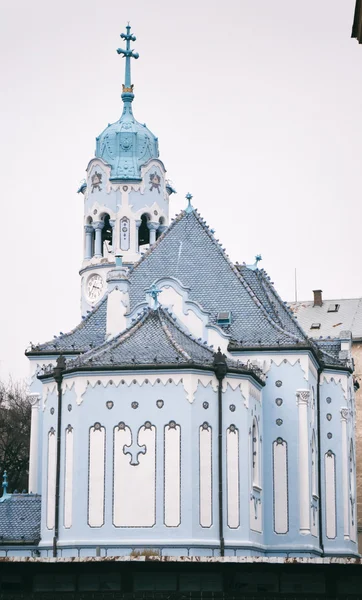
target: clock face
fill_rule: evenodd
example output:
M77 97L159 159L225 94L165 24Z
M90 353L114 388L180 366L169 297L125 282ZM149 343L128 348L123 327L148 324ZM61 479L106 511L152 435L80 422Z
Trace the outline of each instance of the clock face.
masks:
M86 291L88 298L90 302L96 302L100 297L102 293L103 289L103 280L101 276L97 274L92 274L88 279L86 286Z

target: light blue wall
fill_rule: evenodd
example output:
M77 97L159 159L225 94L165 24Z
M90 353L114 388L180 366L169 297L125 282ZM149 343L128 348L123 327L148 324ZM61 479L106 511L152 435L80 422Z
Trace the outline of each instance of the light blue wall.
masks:
M264 422L268 424L264 429L263 447L264 465L264 495L268 499L264 504L265 541L268 546L268 552L272 554L278 553L303 552L319 553L319 542L313 535L300 535L299 530L300 519L299 514L298 445L298 408L296 398L297 389L310 389L310 384L306 381L304 372L299 362L292 364L286 361L277 366L274 362L268 372L267 384L263 391L263 402ZM279 437L283 438L288 443L288 501L289 529L287 534L277 534L274 530L273 507L273 442ZM276 398L280 398L284 401L281 406L276 405ZM282 425L277 425L277 419L282 419ZM281 382L281 387L276 386L276 382Z
M81 404L77 406L74 388L63 393L62 426L62 449L60 483L60 516L63 523L64 467L64 432L69 423L73 428L74 442L73 525L69 530L60 525L59 541L66 555L77 555L80 546L89 555L93 555L99 545L101 554L128 554L133 547L156 547L165 555L219 555L218 492L218 408L217 393L209 386L205 388L199 384L193 404L187 401L183 383L173 383L162 384L100 385L88 386ZM234 392L229 385L222 396L223 416L223 458L224 532L226 555L320 555L319 528L316 535L300 535L299 482L298 407L296 397L297 389L315 389L315 418L317 418L317 380L312 369L308 374L308 380L297 357L292 362L284 361L278 366L273 362L268 372L261 403L251 397L244 398L238 387ZM135 432L147 420L157 427L157 456L156 525L151 528L118 528L112 524L113 452L113 429L122 420ZM321 477L324 482L323 455L330 448L337 456L337 488L338 536L336 540L325 542L325 551L334 554L356 554L356 545L343 539L343 522L342 475L340 468L340 408L347 405L341 386L333 382L321 385ZM172 419L181 426L181 525L171 528L164 525L163 504L164 448L163 443L164 428ZM98 420L106 429L106 477L105 524L97 529L87 525L88 502L88 463L89 429ZM289 529L287 534L275 534L273 512L273 442L280 436L288 443L288 493ZM212 429L213 491L213 522L210 528L201 528L199 520L199 427L206 420ZM226 431L232 423L239 431L240 527L231 530L227 524ZM46 529L45 518L47 463L47 435L50 427L56 428L56 410L57 398L55 392L49 395L43 415L43 487L42 546L48 546L50 552L53 532ZM262 452L261 491L253 490L251 478L251 431L254 417L258 419ZM261 534L250 529L249 514L251 492L261 499L263 511ZM313 429L313 411L311 402L308 415L310 482L310 489L312 494L311 444ZM161 410L155 403L159 398L165 402ZM326 421L326 412L333 412L332 421ZM110 400L114 402L113 408L109 410L105 404ZM327 430L333 433L333 440L327 440ZM326 405L326 396L332 397L332 404ZM274 401L281 397L283 402L280 407ZM131 402L138 402L138 408L132 409ZM276 419L283 419L282 425L277 425ZM208 409L203 407L204 402L208 403Z
M323 538L325 553L332 555L337 551L347 553L356 552L356 544L344 539L344 521L343 484L342 461L341 408L346 407L350 408L351 404L352 398L345 398L342 386L338 381L340 377L340 372L328 372L333 380L328 382L324 381L320 387L321 431L321 477L323 489L325 484L325 476L324 459L325 453L331 450L335 455L336 485L336 504L337 526L337 534L335 539L328 539L326 535L325 510L324 506L322 507L323 511L322 525L323 529ZM347 430L347 437L348 441L354 436L353 427L353 421L350 421ZM332 420L327 420L327 414L332 414ZM332 438L328 439L328 433L332 433ZM328 397L331 401L327 402Z

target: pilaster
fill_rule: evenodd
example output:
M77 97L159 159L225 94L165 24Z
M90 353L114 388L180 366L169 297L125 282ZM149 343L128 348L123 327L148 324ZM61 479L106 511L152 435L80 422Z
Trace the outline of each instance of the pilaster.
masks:
M300 514L300 534L305 535L310 534L310 492L309 469L309 446L308 423L308 409L310 397L310 390L299 389L296 393L298 409L298 454L299 492Z
M30 446L29 469L28 491L34 493L40 493L38 486L38 463L39 465L38 456L39 432L40 404L40 394L36 393L28 394L27 398L31 405L31 425Z
M349 521L349 494L348 455L347 432L347 425L349 414L349 409L346 407L342 407L340 412L341 416L341 442L342 446L341 450L342 466L343 495L344 535L345 540L350 540Z

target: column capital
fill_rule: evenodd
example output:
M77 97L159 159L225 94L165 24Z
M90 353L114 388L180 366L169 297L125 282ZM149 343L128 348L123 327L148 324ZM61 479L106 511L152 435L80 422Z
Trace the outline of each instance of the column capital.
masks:
M349 410L347 407L342 407L340 411L341 416L341 420L343 421L347 421L349 416L350 411Z
M136 220L135 223L136 224L136 228L139 228L141 224L142 221L140 220Z
M300 389L296 391L297 403L298 405L302 405L304 404L308 406L309 404L310 394L310 390L304 389Z
M97 221L93 223L93 226L95 230L99 230L103 229L104 225L104 221Z
M109 221L109 222L112 228L114 228L116 223L116 220L114 219L110 220Z
M36 407L39 406L40 400L41 397L39 393L31 393L27 395L27 399L29 403L30 403L32 407Z
M148 221L147 224L148 229L151 231L157 231L158 227L159 229L160 224L161 223L157 222Z
M93 225L89 224L84 225L85 233L89 234L92 233L93 233L94 229Z

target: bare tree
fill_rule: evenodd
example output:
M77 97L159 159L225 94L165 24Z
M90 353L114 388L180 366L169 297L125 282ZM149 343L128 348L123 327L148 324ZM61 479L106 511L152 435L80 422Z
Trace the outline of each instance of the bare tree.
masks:
M10 491L27 489L28 481L29 450L30 438L31 408L26 396L26 387L24 383L17 383L11 380L6 384L0 381L0 473L2 477L4 471L7 471Z

